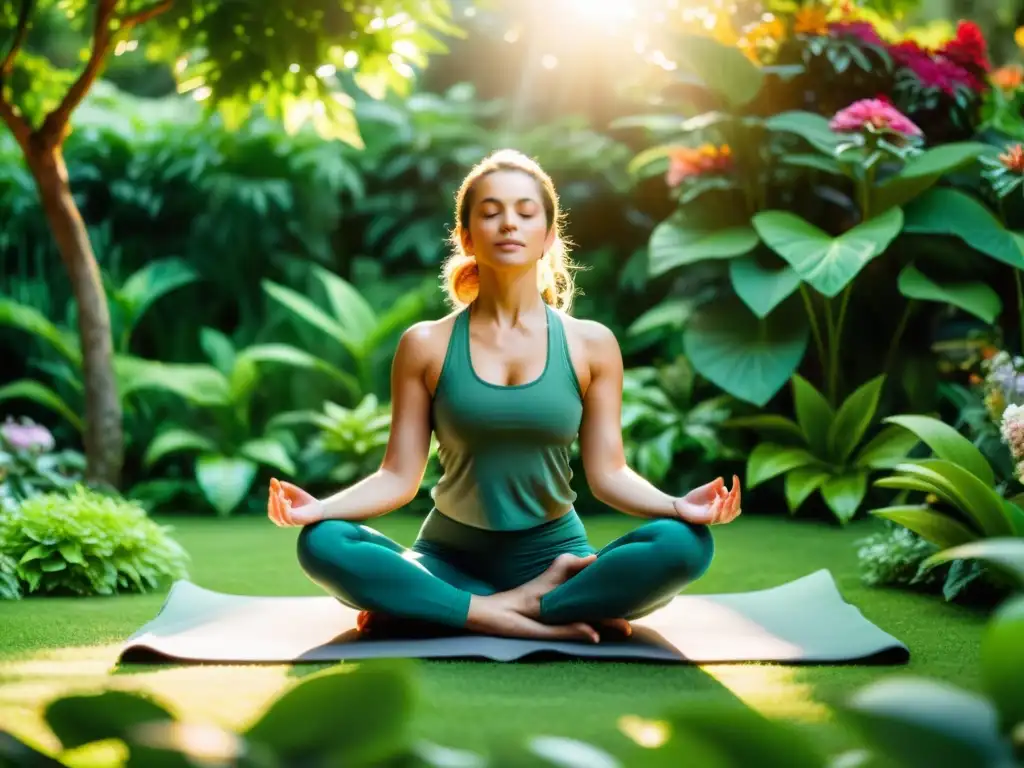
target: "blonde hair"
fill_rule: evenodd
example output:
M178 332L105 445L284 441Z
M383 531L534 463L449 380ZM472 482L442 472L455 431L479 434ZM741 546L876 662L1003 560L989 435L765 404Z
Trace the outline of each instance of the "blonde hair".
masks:
M570 271L576 268L569 258L570 244L562 233L562 214L553 181L537 162L515 150L505 149L494 152L476 165L465 178L456 196L455 213L456 225L449 239L451 250L442 267L442 277L446 294L451 305L456 308L465 307L477 297L479 289L479 274L476 259L466 252L463 245L463 237L468 232L475 185L480 179L495 171L510 170L523 172L534 178L540 188L548 227L555 229L555 236L551 247L538 262L537 279L538 287L545 302L564 311L569 311L575 292L575 285Z

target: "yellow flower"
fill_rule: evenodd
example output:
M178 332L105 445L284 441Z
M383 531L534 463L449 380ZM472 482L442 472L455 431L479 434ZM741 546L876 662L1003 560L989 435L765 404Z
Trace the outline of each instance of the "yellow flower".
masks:
M794 30L795 34L822 35L828 34L827 9L815 4L802 6L795 14L794 23Z
M1024 26L1017 28L1014 34L1014 40L1018 46L1024 48Z

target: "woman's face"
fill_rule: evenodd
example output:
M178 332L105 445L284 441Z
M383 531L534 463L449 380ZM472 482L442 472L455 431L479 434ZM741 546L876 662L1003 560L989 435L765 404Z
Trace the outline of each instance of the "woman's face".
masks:
M530 174L521 171L503 170L490 173L477 181L473 190L468 237L463 246L475 257L479 265L493 268L528 267L538 261L552 244L554 232L549 232L540 185Z

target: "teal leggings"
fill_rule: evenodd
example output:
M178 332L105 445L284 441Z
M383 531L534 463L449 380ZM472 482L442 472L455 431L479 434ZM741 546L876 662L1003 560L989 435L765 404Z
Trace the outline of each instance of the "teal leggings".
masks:
M298 560L308 577L348 607L462 628L466 623L471 595L486 595L509 590L539 576L560 553L585 556L595 552L575 511L527 530L510 532L487 531L459 523L434 510L428 515L413 546L407 549L366 525L338 520L326 520L304 527L298 538ZM641 525L599 550L597 560L541 598L541 621L552 625L615 618L637 619L666 604L706 571L713 557L713 541L708 527L669 519L658 519Z

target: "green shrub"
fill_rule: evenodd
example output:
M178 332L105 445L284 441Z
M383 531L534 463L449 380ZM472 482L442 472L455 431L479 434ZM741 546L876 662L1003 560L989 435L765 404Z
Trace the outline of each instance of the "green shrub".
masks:
M885 529L858 541L857 557L862 581L869 586L933 586L942 583L941 573L933 569L919 576L920 564L940 549L905 527L887 522Z
M170 580L186 577L187 553L168 534L168 529L150 520L143 509L132 502L98 493L78 485L69 494L53 493L39 495L27 500L0 520L0 553L16 561L16 574L26 593L61 595L109 595L121 592L144 592L158 588Z

